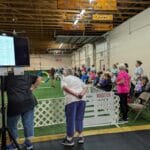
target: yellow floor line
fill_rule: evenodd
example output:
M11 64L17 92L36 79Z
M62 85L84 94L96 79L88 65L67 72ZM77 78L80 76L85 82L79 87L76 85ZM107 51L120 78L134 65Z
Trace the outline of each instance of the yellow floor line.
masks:
M105 134L120 133L126 132L139 131L146 130L150 130L150 125L144 125L140 126L131 126L118 128L102 129L94 130L84 131L84 135L86 136L97 135ZM65 134L55 134L57 135L42 136L38 137L34 137L33 142L41 142L55 140L61 139L65 137ZM23 141L23 139L21 139L20 138L19 143L22 143Z

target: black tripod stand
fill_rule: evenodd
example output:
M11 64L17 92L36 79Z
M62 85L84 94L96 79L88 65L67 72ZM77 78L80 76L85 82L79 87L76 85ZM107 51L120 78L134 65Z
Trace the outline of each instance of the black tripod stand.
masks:
M6 109L4 99L4 77L2 76L0 77L1 81L1 102L2 108L1 106L2 120L2 128L0 130L1 144L1 150L6 150L6 135L8 132L9 137L12 141L18 150L20 150L19 146L17 142L12 135L9 129L6 125L6 117L5 119L6 115Z

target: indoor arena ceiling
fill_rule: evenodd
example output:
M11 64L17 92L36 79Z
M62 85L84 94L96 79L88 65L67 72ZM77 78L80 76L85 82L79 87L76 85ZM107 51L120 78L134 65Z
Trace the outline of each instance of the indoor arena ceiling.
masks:
M59 49L67 53L79 47L87 42L92 42L106 32L117 26L129 18L133 16L142 11L150 6L150 0L88 0L0 0L0 32L12 33L12 32L21 36L28 36L30 40L30 45L31 53L45 53ZM61 36L64 38L64 42L62 44L62 38L59 40Z

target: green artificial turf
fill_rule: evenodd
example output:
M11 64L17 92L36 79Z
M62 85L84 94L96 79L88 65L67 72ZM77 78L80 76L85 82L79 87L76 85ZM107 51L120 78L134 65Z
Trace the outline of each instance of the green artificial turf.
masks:
M55 83L55 87L52 87L51 84L51 80L49 80L49 81L45 83L41 83L38 87L39 88L35 89L33 93L37 99L38 100L52 98L64 97L64 95L60 85L60 81L57 80ZM7 102L7 96L5 92L5 102ZM1 95L0 97L0 105L1 103Z
M50 80L46 83L41 83L41 85L34 91L34 95L35 95L37 99L42 99L53 98L64 97L63 91L62 90L60 86L60 81L56 81L55 83L56 83L55 85L57 86L53 87L51 85Z

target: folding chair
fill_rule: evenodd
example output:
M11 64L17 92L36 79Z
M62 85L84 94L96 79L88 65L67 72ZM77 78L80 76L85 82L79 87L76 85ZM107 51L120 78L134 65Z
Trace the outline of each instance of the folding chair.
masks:
M134 103L129 103L128 105L130 109L131 107L131 112L133 110L137 112L137 114L135 118L134 119L134 123L136 121L143 111L148 109L149 107L150 109L150 93L146 92L143 92L137 99Z

